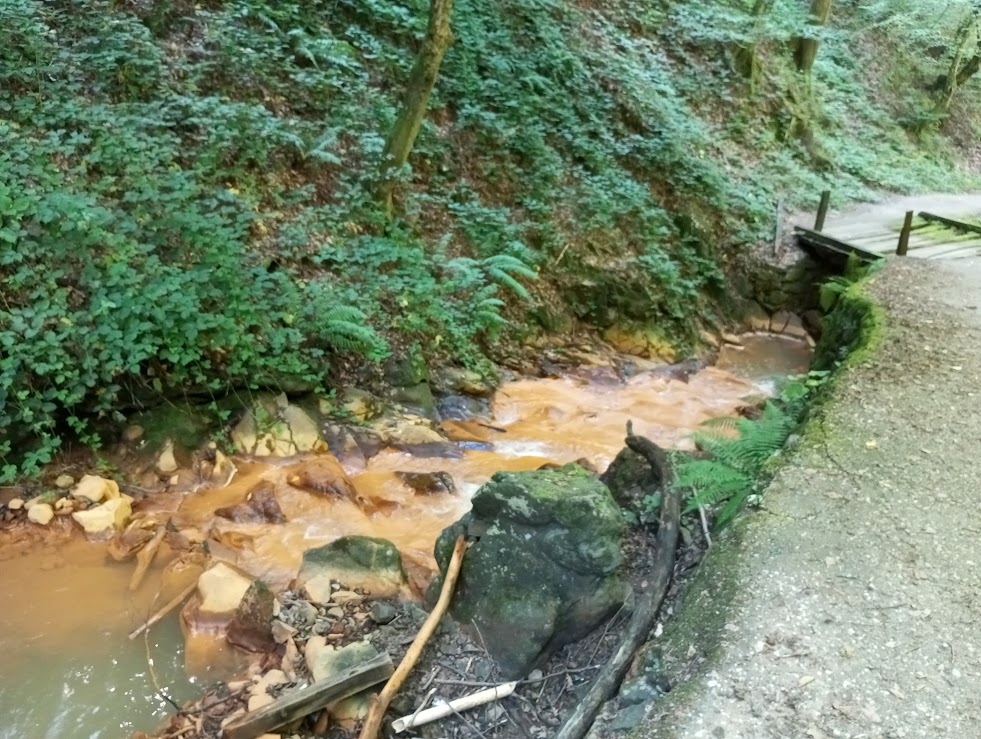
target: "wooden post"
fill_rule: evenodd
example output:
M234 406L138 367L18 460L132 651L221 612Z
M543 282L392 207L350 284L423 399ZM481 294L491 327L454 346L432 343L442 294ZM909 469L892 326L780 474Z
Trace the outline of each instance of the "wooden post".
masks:
M821 232L823 229L830 201L831 192L828 190L822 192L819 206L815 222L814 231Z
M908 244L911 231L914 212L912 211L906 211L904 223L901 231L896 251L896 255L901 256L907 256Z

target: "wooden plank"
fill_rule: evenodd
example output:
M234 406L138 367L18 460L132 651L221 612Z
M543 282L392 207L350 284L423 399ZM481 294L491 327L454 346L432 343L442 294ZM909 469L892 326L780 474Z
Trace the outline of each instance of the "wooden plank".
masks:
M343 671L300 690L287 693L268 705L237 718L226 725L222 732L223 739L254 739L274 729L322 708L329 703L342 699L387 680L395 672L389 654L383 653L364 663Z
M968 232L981 234L981 225L971 224L963 222L937 215L921 211L918 215L922 219L933 222L943 224L950 228L963 232Z
M795 230L799 240L817 250L845 256L853 254L864 261L875 261L882 258L882 254L871 251L834 238L826 234L820 233L803 227L797 226Z

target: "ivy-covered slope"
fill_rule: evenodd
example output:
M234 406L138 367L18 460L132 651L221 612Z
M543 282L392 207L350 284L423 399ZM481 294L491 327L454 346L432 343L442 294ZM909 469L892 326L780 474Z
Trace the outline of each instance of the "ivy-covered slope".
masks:
M936 76L952 52L904 59L905 78L869 78L863 70L900 32L882 23L853 43L880 10L842 1L841 25L830 28L808 84L793 74L791 38L807 27L806 7L779 0L765 23L741 2L620 0L598 4L545 0L457 0L453 12L454 43L445 57L425 124L397 193L398 220L387 222L374 198L382 149L428 19L425 0L236 0L108 2L104 0L0 0L0 280L0 450L7 478L16 472L9 448L25 437L41 438L25 467L47 459L68 426L81 431L86 415L110 412L123 397L206 390L218 397L234 386L274 386L287 380L322 387L332 358L342 351L376 360L392 347L419 341L435 355L475 365L509 319L511 336L570 315L602 326L619 320L652 321L681 343L693 334L695 316L725 287L720 262L771 230L775 200L800 203L829 182L849 198L880 188L955 188L969 184L952 142L919 126L919 139L897 123L895 108L926 109L908 91ZM759 52L759 73L747 80L734 71L732 50L753 41ZM959 134L972 133L977 111L958 102ZM790 134L800 116L810 117L807 141Z

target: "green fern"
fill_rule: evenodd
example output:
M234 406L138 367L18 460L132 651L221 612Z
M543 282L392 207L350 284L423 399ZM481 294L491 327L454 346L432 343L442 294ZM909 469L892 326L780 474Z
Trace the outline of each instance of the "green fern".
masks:
M692 436L699 447L711 455L710 459L696 459L678 464L676 471L676 486L688 491L686 513L702 507L714 507L725 504L716 521L717 526L725 525L738 511L756 488L758 480L767 463L782 449L797 423L797 416L782 405L767 401L758 420L739 418L716 419L706 423Z
M499 254L487 258L482 261L482 265L486 271L488 276L496 282L508 288L516 295L523 300L530 300L530 295L526 288L516 279L515 275L534 281L538 276L534 269L516 257L504 254Z
M363 312L351 306L336 306L327 311L319 317L320 336L334 349L344 352L359 352L370 358L381 358L385 353L384 343L375 331L366 324L367 319Z

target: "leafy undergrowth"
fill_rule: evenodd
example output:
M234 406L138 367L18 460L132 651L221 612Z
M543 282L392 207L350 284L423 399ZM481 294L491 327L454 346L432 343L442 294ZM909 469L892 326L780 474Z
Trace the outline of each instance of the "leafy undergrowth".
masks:
M399 220L389 223L374 198L381 153L426 23L427 2L375 0L225 0L119 3L102 0L0 0L0 132L6 144L0 154L0 450L4 479L44 464L69 433L98 443L87 419L175 392L223 396L233 387L326 386L332 361L341 353L373 361L418 341L434 359L478 367L507 324L511 340L564 315L603 326L622 319L654 323L681 345L696 335L696 317L723 293L722 265L738 248L769 233L777 198L799 204L830 183L845 197L866 197L873 189L952 189L972 182L956 165L957 141L976 140L977 111L966 94L956 102L958 140L921 124L930 99L918 91L947 65L949 52L926 54L927 45L952 35L950 15L908 34L922 11L843 6L842 25L828 32L803 107L788 41L807 24L802 8L781 0L763 24L745 8L708 2L575 4L559 1L456 0L453 19L455 41L443 63L430 111L398 191ZM730 49L750 40L759 46L760 72L751 81L734 74ZM915 119L918 138L900 124L899 108ZM809 139L789 134L800 118L808 119ZM864 73L871 60L887 71L878 77ZM882 65L883 48L903 64Z

